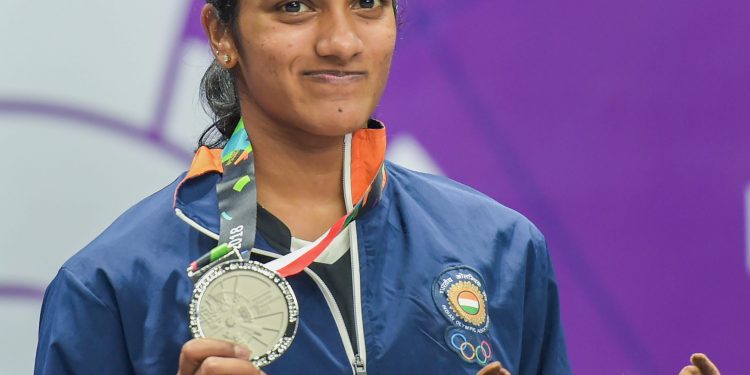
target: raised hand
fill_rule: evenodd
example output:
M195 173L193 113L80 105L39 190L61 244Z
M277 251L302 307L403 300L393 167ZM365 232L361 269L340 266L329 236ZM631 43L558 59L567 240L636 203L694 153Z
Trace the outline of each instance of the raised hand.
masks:
M692 355L690 359L692 365L685 366L680 372L679 375L720 375L720 374L717 368L709 359L706 355L701 353L697 353Z

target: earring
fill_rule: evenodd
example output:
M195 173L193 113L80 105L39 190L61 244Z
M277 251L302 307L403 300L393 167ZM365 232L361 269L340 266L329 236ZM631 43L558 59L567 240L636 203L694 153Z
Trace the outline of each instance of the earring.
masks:
M229 63L231 61L231 57L228 55L224 55L223 59L225 63Z

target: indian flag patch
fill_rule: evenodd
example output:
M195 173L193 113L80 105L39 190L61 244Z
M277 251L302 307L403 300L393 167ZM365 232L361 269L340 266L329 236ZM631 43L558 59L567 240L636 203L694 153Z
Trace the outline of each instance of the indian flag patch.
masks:
M458 296L458 304L462 310L471 315L475 315L479 313L480 306L479 299L475 294L470 291L463 291Z
M481 274L474 269L467 266L453 266L442 271L432 284L432 296L438 310L455 327L477 334L483 334L488 330L490 322L488 311L488 296L485 290L485 282Z
M479 327L485 325L487 318L484 295L476 284L470 281L459 281L449 288L447 292L448 301L451 309L459 318L472 326Z

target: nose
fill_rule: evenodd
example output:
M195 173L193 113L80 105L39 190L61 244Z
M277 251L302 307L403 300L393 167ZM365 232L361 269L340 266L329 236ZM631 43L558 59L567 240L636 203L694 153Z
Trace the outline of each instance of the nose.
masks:
M332 10L326 15L321 20L319 28L319 36L315 46L316 53L322 57L333 60L336 64L344 65L363 52L363 42L359 36L351 10L347 8L348 9Z

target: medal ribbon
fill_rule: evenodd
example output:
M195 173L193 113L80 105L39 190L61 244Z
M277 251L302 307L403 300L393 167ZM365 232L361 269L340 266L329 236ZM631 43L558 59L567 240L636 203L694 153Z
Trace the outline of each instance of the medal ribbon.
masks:
M221 244L191 264L187 273L192 277L208 266L234 253L236 259L253 248L255 239L257 214L257 196L253 150L242 120L240 121L222 153L222 163L225 169L222 181L217 184L217 190L221 215L219 242ZM338 235L342 232L354 221L371 210L380 201L386 182L385 164L382 164L370 184L351 211L336 221L334 225L315 241L302 248L266 264L268 268L277 272L284 277L292 276L301 272L316 260Z

